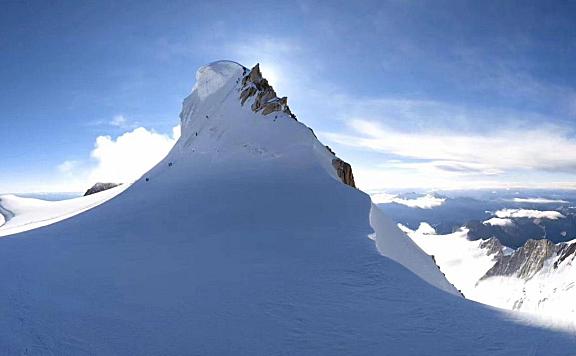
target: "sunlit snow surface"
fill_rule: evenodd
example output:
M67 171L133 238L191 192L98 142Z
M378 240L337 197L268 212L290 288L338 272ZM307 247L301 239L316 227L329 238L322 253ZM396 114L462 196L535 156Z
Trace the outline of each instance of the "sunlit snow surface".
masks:
M73 216L96 206L112 198L126 189L129 185L120 185L120 186L94 194L71 199L56 201L51 201L33 198L27 198L14 195L0 195L0 237L25 231L52 224Z
M331 156L306 127L283 114L273 113L265 117L249 110L250 101L242 108L237 95L243 68L231 62L219 62L203 73L221 76L217 81L199 75L197 89L184 103L182 136L168 157L121 194L89 210L58 223L0 239L0 349L6 354L195 355L414 355L433 354L452 355L571 354L576 346L575 335L528 325L516 316L466 300L438 288L448 288L436 267L426 270L428 258L408 240L398 245L390 241L406 237L393 228L388 234L389 220L380 220L368 196L340 182L331 166ZM203 82L217 83L206 96L197 93Z
M551 324L558 322L573 329L576 324L576 267L573 260L569 258L562 262L556 269L553 265L554 257L548 260L540 271L530 279L526 280L513 276L499 276L481 279L495 263L494 255L488 255L486 249L480 248L481 240L471 241L467 239L467 229L462 229L452 234L444 235L436 235L433 229L426 223L422 223L418 230L413 231L403 226L400 227L427 253L434 256L437 262L449 281L462 291L467 298L483 303L498 307L525 312L537 317L538 322L544 321ZM511 253L508 248L504 253Z

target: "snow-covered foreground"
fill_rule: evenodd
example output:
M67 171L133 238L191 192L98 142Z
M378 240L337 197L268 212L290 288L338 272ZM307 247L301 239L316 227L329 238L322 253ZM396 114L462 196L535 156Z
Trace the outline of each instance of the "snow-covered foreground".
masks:
M13 195L0 195L0 236L4 236L26 231L55 223L80 213L98 205L120 193L128 187L128 185L122 185L111 189L91 195L66 200L56 201L50 201L32 198L26 198Z
M251 98L242 107L238 99L244 68L231 62L220 62L200 70L194 92L185 102L182 117L182 137L168 156L123 193L87 211L53 225L0 239L0 348L5 354L204 355L373 355L377 354L400 355L445 354L452 355L571 354L576 346L576 335L528 325L511 314L462 299L445 280L430 259L373 208L369 196L340 182L332 166L333 155L318 142L308 128L279 111L265 116L250 109Z

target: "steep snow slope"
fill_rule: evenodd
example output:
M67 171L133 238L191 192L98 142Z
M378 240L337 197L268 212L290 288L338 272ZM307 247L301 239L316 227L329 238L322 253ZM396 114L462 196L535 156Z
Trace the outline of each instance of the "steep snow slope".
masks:
M371 203L368 196L340 182L331 164L333 157L314 137L308 129L283 111L265 115L251 111L251 98L242 107L238 98L245 69L232 62L218 62L200 70L194 92L185 101L182 116L183 135L168 157L120 195L92 209L52 225L0 239L0 348L7 354L102 354L175 355L179 354L290 355L458 354L479 355L570 354L576 345L575 336L523 324L512 315L477 304L433 286L438 281L435 268L420 274L428 283L401 264L381 255L368 236L375 233L370 224ZM411 259L429 261L421 252L397 252L416 248L408 243L388 249L379 244L380 250L408 263ZM386 235L387 225L375 217L376 240L398 237L397 231Z
M372 205L370 212L370 225L374 229L374 233L371 237L375 240L378 251L383 255L403 265L424 280L437 287L453 294L457 294L453 285L449 283L447 279L438 272L438 268L433 259L422 250L398 228L398 226L379 209L376 205Z
M57 201L50 201L32 198L26 198L13 195L0 195L0 236L4 236L21 232L52 224L80 213L93 207L115 196L127 188L127 186L119 186L119 187L88 196L65 200Z
M478 293L476 287L478 282L495 263L494 255L487 249L481 247L482 240L473 241L467 240L467 230L463 229L447 235L437 235L432 227L425 223L421 223L418 230L413 231L404 226L401 226L402 230L419 246L427 253L432 256L445 274L447 279L457 287L463 293L466 298L484 303L483 295Z

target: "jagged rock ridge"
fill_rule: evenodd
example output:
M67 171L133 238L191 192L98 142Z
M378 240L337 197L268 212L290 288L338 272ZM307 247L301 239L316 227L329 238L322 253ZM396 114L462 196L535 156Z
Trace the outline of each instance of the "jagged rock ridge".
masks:
M546 260L553 256L557 250L557 246L552 242L548 240L534 240L530 239L523 246L516 250L513 254L500 257L492 268L488 270L482 279L494 276L514 276L527 280L529 279L542 269Z
M491 237L490 239L484 240L481 241L480 246L483 249L485 249L488 255L494 255L494 258L498 259L503 257L503 246L500 241L496 238L495 237Z
M574 260L576 256L576 242L571 242L573 243L564 243L559 245L557 253L558 258L557 259L554 263L554 269L557 269L562 263L570 261L570 262Z
M263 116L275 112L283 112L287 114L292 118L296 120L296 117L290 110L287 103L287 97L278 98L276 93L272 87L263 76L257 63L242 80L242 87L240 97L242 105L251 97L256 96L250 108L256 113L261 112Z
M250 98L255 97L250 107L255 113L260 113L265 116L275 112L282 112L290 116L292 119L297 120L296 116L292 113L287 103L287 97L278 97L274 89L262 75L259 65L258 63L249 71L244 67L244 76L242 80L242 86L240 90L240 101L243 106ZM338 176L343 183L356 188L351 165L336 156L333 150L326 146L326 148L334 157L332 164ZM309 130L314 134L313 129Z

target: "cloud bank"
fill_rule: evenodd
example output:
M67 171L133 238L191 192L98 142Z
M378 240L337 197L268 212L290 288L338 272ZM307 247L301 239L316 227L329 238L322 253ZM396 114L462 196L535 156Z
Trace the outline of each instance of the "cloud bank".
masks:
M544 211L524 209L503 209L495 212L496 217L501 218L525 218L546 219L555 220L561 218L565 218L565 216L559 212L555 211Z
M116 137L108 135L101 135L97 137L89 156L84 159L66 160L57 166L56 170L59 174L59 183L53 185L55 190L62 191L83 191L97 182L131 183L140 177L166 156L180 136L180 125L172 129L171 134L164 134L142 127L135 128L125 132ZM125 123L126 119L117 119L118 117L113 118L120 124Z
M536 198L516 198L512 199L513 202L522 203L546 204L550 204L554 203L563 204L569 203L568 201L564 200L556 199Z
M125 183L134 181L151 168L163 158L164 158L179 137L179 127L174 129L172 136L157 133L142 127L140 127L114 138L110 136L99 136L96 140L95 146L91 153L91 157L96 161L96 166L90 171L89 178L89 182L118 182Z
M440 206L445 202L446 198L439 198L432 195L428 194L424 196L413 199L407 199L401 198L395 195L391 195L386 193L378 193L372 195L372 199L374 203L378 204L395 203L407 206L413 208L430 209L435 207Z
M551 169L576 172L576 140L569 136L569 130L552 126L521 130L504 129L488 134L467 134L455 132L404 132L386 127L376 122L359 119L350 120L349 125L353 132L352 134L330 133L326 134L330 140L343 145L387 153L406 158L425 160L424 164L433 165L442 170L461 172L471 172L487 174L498 174L509 169Z
M501 226L509 226L514 225L513 221L511 219L507 218L502 218L494 217L483 222L484 225Z

